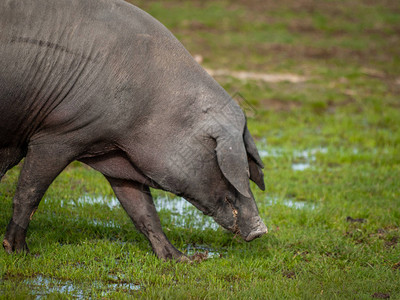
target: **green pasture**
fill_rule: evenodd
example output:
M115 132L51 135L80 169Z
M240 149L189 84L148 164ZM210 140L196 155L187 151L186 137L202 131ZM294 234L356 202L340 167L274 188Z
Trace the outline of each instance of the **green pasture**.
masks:
M165 233L177 248L195 258L192 264L159 261L152 253L149 243L135 228L122 208L116 203L111 189L102 175L78 163L71 164L50 187L31 223L27 237L30 253L9 255L0 250L0 299L75 299L149 298L154 299L365 299L381 298L400 299L400 3L396 0L265 1L261 0L238 1L132 1L167 26L194 56L200 56L206 69L263 74L283 74L297 76L302 80L273 82L225 75L214 77L240 104L246 112L250 130L255 138L265 165L265 193L252 186L261 216L269 228L269 233L249 244L216 226L211 219L202 216L189 206L182 207L184 213L168 205L168 201L182 206L183 201L161 191L153 191ZM7 173L0 184L0 235L4 236L5 230L12 213L12 200L20 169L19 165Z

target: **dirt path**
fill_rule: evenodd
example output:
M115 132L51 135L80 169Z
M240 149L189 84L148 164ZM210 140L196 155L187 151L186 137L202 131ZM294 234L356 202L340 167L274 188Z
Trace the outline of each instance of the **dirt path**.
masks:
M204 69L212 76L229 76L244 80L258 80L266 82L288 82L297 83L306 81L308 79L305 77L293 74L275 74L259 73L244 71L234 71L219 69L221 70Z
M306 81L308 78L294 74L278 74L260 73L248 71L235 71L223 69L217 69L217 70L205 68L206 71L212 76L221 76L225 77L230 76L238 79L245 80L258 80L266 82L270 82L274 83L279 82L286 82L297 83ZM201 66L203 61L203 56L199 54L195 54L193 57Z

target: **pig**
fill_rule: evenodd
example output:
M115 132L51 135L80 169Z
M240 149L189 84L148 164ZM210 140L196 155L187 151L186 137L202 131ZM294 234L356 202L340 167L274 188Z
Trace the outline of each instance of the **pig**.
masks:
M0 5L0 178L25 157L13 201L13 212L3 240L4 249L9 253L27 250L26 235L29 223L49 185L67 165L76 160L84 163L103 174L110 184L116 196L136 227L149 241L155 254L162 260L184 261L189 259L171 244L164 233L152 199L150 188L168 191L184 198L205 214L210 216L222 227L250 241L266 233L267 229L260 217L249 183L249 178L264 190L263 163L248 129L245 116L240 107L227 93L192 57L180 42L160 23L144 11L122 0L2 0Z

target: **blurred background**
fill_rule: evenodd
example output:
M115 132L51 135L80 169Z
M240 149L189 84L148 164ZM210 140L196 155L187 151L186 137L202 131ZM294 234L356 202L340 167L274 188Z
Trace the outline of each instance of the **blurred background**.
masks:
M203 215L183 199L160 191L152 191L165 233L174 245L186 254L208 259L199 264L178 264L161 262L153 256L148 241L136 231L102 175L79 163L72 163L52 184L33 219L28 234L32 255L10 256L0 252L0 299L27 298L46 296L60 298L177 299L352 299L388 298L400 299L400 72L400 0L305 0L169 1L129 0L134 4L151 14L173 32L188 50L243 108L248 118L248 124L265 165L265 193L252 185L259 212L269 229L267 235L248 244L221 229L211 218ZM0 186L0 222L4 231L11 212L12 200L20 167L7 172Z
M345 112L356 117L357 122L348 125L347 130L371 134L365 123L374 122L394 130L393 123L399 116L392 116L387 110L400 108L400 3L395 0L372 1L368 0L345 0L335 1L289 0L279 1L261 0L233 1L130 1L158 19L175 34L190 52L225 88L232 96L239 91L242 97L256 107L260 118L270 116L269 112L284 112L302 119L297 113L303 111L319 114L328 114ZM357 118L366 110L368 115L366 122ZM296 140L300 137L295 129L289 139ZM271 142L275 142L274 135L277 128L263 128L272 130ZM360 143L373 147L374 142L370 140ZM395 141L399 142L398 134ZM323 117L320 122L326 121Z

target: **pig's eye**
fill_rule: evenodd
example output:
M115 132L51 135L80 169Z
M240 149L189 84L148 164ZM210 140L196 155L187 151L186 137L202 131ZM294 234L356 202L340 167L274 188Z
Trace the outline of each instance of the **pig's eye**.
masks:
M206 135L203 135L199 137L199 142L201 142L201 145L213 153L215 152L215 149L217 145L216 140L210 136Z

